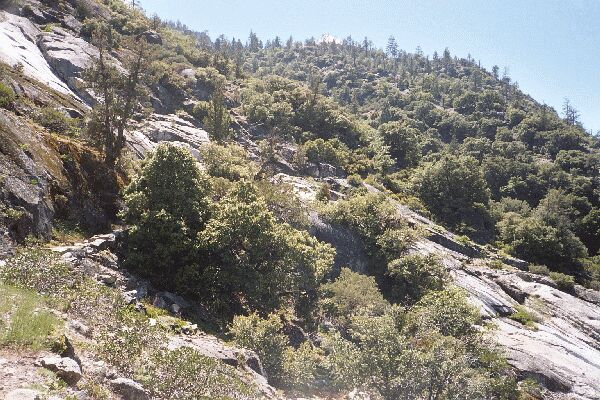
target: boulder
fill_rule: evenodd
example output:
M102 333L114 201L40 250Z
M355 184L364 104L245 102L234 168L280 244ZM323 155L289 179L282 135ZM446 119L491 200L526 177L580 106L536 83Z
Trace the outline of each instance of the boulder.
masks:
M127 136L127 145L137 157L142 158L147 152L152 151L156 146L162 142L168 142L186 148L199 160L202 159L198 150L201 145L210 141L208 132L198 127L192 122L174 114L162 115L156 114L152 114L141 123L131 129Z
M57 356L49 356L41 359L40 364L47 369L55 373L59 377L69 384L74 385L81 379L82 373L79 364L74 360L70 358Z
M161 35L157 32L152 30L148 30L138 35L138 39L141 38L145 38L148 43L153 44L161 45L163 42Z
M229 346L220 340L212 336L198 336L186 338L178 337L173 337L169 340L168 347L171 351L183 347L188 347L194 349L204 356L217 359L233 367L242 367L252 371L262 376L266 375L259 358L254 352L246 349L237 348Z
M142 385L130 379L124 378L118 378L110 381L111 388L125 400L149 400L150 398L145 390Z

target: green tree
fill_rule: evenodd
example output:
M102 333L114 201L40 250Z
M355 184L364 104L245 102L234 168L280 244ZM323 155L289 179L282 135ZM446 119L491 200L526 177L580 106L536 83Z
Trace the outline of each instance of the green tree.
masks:
M421 155L421 151L419 143L419 131L413 128L407 127L404 123L395 121L380 125L379 132L382 136L385 144L389 147L390 154L396 161L397 165L403 168L415 166L419 162Z
M208 199L209 183L199 170L196 161L188 150L168 144L162 144L147 158L140 173L125 190L125 197L126 208L122 215L125 222L131 225L127 238L127 254L125 265L149 277L158 285L166 287L173 282L174 277L181 268L193 260L193 248L196 235L204 226L208 218Z
M206 116L204 119L204 124L206 125L213 140L220 142L225 140L231 137L232 131L230 127L231 123L231 118L224 102L223 88L218 88L213 92Z
M338 328L347 329L350 319L353 315L382 315L389 305L379 290L374 278L354 272L347 268L342 268L340 275L335 281L322 285L321 290L321 305L325 318L330 319Z
M209 295L213 299L225 298L230 300L229 309L238 312L256 310L266 312L277 308L286 301L291 301L300 315L308 319L315 307L317 286L332 266L334 254L333 249L311 237L305 232L298 231L285 224L279 224L263 199L259 197L256 188L248 182L242 181L235 184L230 193L215 205L213 217L198 237L198 250L207 257L208 264L201 272L203 282L199 296Z
M452 229L464 230L465 225L478 231L489 229L488 213L487 209L490 198L489 190L480 167L476 160L469 156L458 156L444 155L441 160L427 165L415 182L415 189L421 199L431 213L439 220L445 223Z
M390 290L390 294L392 301L411 304L417 301L425 294L432 290L441 290L449 277L447 272L444 267L435 256L431 255L424 256L416 254L410 255L394 260L388 264L388 270L386 275L389 280Z
M131 50L131 54L122 60L122 64L125 68L124 74L110 54L115 50L115 33L110 25L101 24L94 30L92 41L99 51L98 57L85 72L86 80L91 88L98 97L99 101L94 107L89 128L90 134L99 140L104 150L106 164L112 167L119 158L125 145L125 132L133 116L140 108L140 100L146 96L144 80L150 77L148 73L151 57L151 49L143 35L134 39L130 38L122 40Z

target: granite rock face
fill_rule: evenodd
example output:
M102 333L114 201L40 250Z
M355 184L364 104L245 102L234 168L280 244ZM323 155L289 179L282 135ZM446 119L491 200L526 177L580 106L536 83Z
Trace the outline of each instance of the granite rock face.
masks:
M41 30L28 19L4 11L0 11L0 61L13 66L18 65L22 65L23 73L28 76L36 80L61 93L77 97L67 84L56 75L44 54L37 45L39 39L42 35Z
M134 154L141 158L148 152L151 151L162 142L166 142L187 148L199 161L201 158L199 150L201 145L210 141L208 133L204 130L193 123L174 114L163 115L157 114L152 114L136 126L132 127L128 133L127 145Z

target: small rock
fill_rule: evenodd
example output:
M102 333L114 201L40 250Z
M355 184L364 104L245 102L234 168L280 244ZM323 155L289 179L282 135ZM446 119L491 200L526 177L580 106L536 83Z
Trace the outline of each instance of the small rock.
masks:
M183 334L190 335L197 333L198 329L198 328L197 324L189 324L190 323L187 324L181 328L181 331Z
M170 311L175 314L179 314L179 313L181 310L181 306L178 305L180 304L174 303L170 306Z
M81 379L81 369L78 363L74 360L70 358L57 356L48 356L50 357L45 357L40 360L40 365L55 373L59 377L69 384L74 384Z
M130 290L132 291L125 292L123 293L123 297L126 303L129 304L135 304L138 299L138 294L137 290Z
M122 378L118 378L109 382L114 391L122 396L124 400L149 400L149 396L142 386L138 383L130 379Z
M5 400L42 400L41 393L35 390L29 389L18 389L10 392L5 395Z
M89 337L91 334L91 329L86 325L76 320L73 320L69 321L69 326L76 331L84 336Z
M110 286L115 284L117 280L117 277L113 275L107 274L102 274L98 276L98 279L103 283Z
M168 306L167 305L165 301L162 297L158 296L154 299L153 306L159 308L164 309Z
M149 318L149 325L152 326L152 327L157 325L157 320L153 318Z

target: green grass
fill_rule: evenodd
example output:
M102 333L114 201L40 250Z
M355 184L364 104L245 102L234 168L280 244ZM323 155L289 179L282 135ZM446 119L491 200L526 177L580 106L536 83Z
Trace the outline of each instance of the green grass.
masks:
M24 347L36 350L47 348L50 344L50 338L59 325L58 318L45 309L45 299L41 296L30 290L16 288L0 284L0 346L9 346Z

